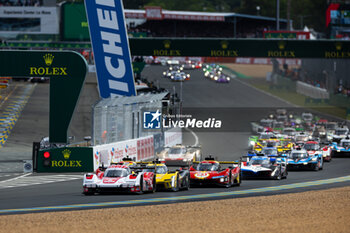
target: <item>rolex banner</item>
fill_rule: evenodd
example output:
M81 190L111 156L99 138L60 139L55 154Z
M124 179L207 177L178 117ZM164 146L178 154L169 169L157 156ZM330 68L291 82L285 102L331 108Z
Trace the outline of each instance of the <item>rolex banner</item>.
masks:
M92 148L86 147L64 147L62 148L56 148L45 150L39 151L37 161L37 172L93 172L93 152Z
M91 41L93 49L100 96L103 98L108 98L112 96L132 96L136 95L135 85L133 75L129 45L126 28L124 14L123 5L121 0L91 0L85 1L85 5L88 18L88 22L90 33Z

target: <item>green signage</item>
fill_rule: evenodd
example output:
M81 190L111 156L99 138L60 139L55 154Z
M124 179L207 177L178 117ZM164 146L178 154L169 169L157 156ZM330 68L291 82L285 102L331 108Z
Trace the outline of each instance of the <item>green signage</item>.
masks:
M132 56L188 56L211 57L265 57L288 58L329 58L346 59L350 58L350 41L338 40L322 40L270 39L237 39L187 38L130 38L129 41ZM6 43L0 43L0 48L38 48L67 49L71 50L80 49L91 49L91 44L88 42L83 43L63 42L10 42Z
M80 54L73 51L26 51L2 50L0 53L0 76L16 76L39 77L50 77L50 108L49 139L51 143L67 143L67 131L81 91L87 71L87 64L85 59Z
M92 160L93 149L88 147L64 147L62 148L55 148L44 150L39 151L37 161L37 171L40 172L89 172L93 171L93 158Z
M268 32L270 33L265 33L265 38L283 38L296 39L297 37L297 33L290 32L286 33L286 32L281 33L283 32L277 33L278 32L272 33L274 32Z
M61 12L62 29L61 33L62 37L62 40L81 41L88 41L91 39L90 38L87 19L85 9L85 7L83 3L64 3L61 8L62 14Z

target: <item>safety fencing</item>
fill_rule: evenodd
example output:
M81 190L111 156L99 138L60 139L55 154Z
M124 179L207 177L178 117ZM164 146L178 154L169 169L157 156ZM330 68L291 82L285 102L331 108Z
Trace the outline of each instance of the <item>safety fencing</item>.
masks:
M326 89L318 87L305 83L306 82L297 81L296 84L296 92L305 96L310 97L314 99L329 99L330 97L329 93Z

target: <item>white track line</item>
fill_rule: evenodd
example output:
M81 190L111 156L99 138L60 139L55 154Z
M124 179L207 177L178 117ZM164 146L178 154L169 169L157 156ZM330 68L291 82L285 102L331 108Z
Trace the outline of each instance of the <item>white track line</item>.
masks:
M195 138L195 142L194 145L191 145L195 147L198 146L199 142L198 136L197 136L195 132L194 134L194 131L188 128L183 128L186 130L191 133L194 137Z
M1 183L7 182L19 179L20 178L22 178L32 174L33 173L26 173L28 174L24 174L20 176L13 178L1 181L0 182Z

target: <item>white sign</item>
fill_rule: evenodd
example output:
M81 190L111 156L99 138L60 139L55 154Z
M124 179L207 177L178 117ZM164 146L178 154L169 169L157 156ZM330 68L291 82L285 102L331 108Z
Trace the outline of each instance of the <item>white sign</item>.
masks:
M58 8L54 7L12 7L2 6L0 9L0 24L2 28L6 27L9 29L0 31L1 33L20 34L18 33L31 34L59 34L59 27ZM11 23L8 23L8 19L12 19L10 18L17 19L16 24L16 30L12 29ZM28 27L28 21L22 25L20 23L22 22L18 19L32 19L33 23ZM35 19L37 19L38 25L35 24ZM6 19L6 21L3 20Z

